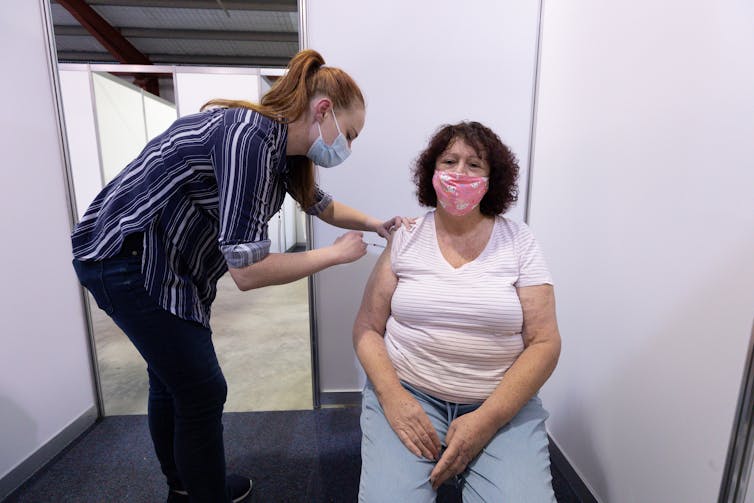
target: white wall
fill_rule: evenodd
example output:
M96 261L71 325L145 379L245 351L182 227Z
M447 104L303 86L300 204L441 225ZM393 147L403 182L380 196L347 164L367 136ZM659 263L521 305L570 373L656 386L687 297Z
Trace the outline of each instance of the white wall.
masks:
M66 130L73 180L78 217L82 217L88 207L103 187L102 173L100 167L97 133L95 125L92 90L90 75L86 65L61 65L59 71L61 92L66 126Z
M296 216L303 213L297 211L297 204L291 196L287 194L284 200L282 208L283 231L282 234L283 235L282 244L284 251L289 249L296 245L297 241L296 232L297 234L297 221L301 220Z
M754 313L754 64L754 3L735 0L616 1L582 0L573 2L546 2L533 171L531 224L546 253L555 278L563 351L559 367L541 395L552 416L548 425L554 438L602 502L716 502Z
M5 189L1 202L3 246L0 250L0 259L5 266L3 274L4 291L0 307L3 323L0 365L0 500L12 487L11 472L75 421L90 412L95 404L81 294L71 263L69 207L66 202L63 164L56 122L56 113L40 4L31 0L0 2L0 60L6 70L11 69L13 77L1 79L0 90L5 99L0 117L0 144L5 168L0 171L0 183Z
M177 104L179 116L183 116L198 113L202 105L212 99L222 99L243 100L258 102L260 95L260 76L253 74L236 73L229 69L217 69L217 73L198 73L189 68L176 68L175 81Z
M386 1L365 3L345 0L333 0L326 2L306 2L308 47L320 51L328 64L341 67L355 77L367 99L366 127L353 146L353 155L341 166L320 172L321 185L338 200L384 219L397 214L418 216L426 211L417 205L410 177L410 166L438 126L463 120L477 120L494 129L518 156L521 164L521 200L509 215L520 220L523 215L527 163L538 28L538 2L480 1L468 5L449 0ZM322 391L360 391L364 378L352 349L351 330L366 279L375 261L378 248L370 246L370 255L356 263L325 270L316 276L317 316ZM332 243L341 231L314 219L313 241L316 248ZM374 234L366 239L378 242Z
M138 156L149 140L166 130L177 118L176 105L149 93L125 80L107 73L96 72L92 74L97 129L104 182L108 183ZM70 96L65 92L64 100L68 100ZM78 166L73 164L74 173L78 170ZM73 130L71 134L79 132Z
M126 165L136 158L148 141L144 116L143 99L141 89L107 73L92 73L95 102L95 110L104 182L107 183L120 173Z
M306 235L306 221L307 217L305 213L301 211L299 211L296 216L295 221L295 242L298 244L305 244L307 240Z
M144 109L144 118L146 125L146 136L147 142L159 134L165 131L177 118L177 113L176 106L172 103L164 99L142 90L143 103Z

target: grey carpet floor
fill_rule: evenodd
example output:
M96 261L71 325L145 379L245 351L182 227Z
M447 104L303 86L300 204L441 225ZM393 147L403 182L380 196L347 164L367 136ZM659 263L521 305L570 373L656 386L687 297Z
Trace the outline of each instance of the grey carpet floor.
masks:
M230 413L224 415L226 456L229 471L251 476L256 487L249 502L334 503L357 501L360 466L360 445L359 408L339 408L303 411ZM98 423L7 499L7 503L91 503L114 502L142 503L164 501L167 490L153 453L145 416L109 416ZM579 503L578 499L557 468L552 467L553 485L558 503ZM446 487L439 495L438 502L447 503L459 501L458 494Z

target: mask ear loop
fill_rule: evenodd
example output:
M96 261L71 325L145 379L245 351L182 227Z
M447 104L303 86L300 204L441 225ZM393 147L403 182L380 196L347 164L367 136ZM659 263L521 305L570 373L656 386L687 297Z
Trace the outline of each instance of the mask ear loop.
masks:
M342 133L339 127L339 122L338 124L337 118L334 112L334 108L333 106L332 112L333 116L336 126L336 128L339 134L343 134Z
M334 107L332 110L332 114L335 122L336 128L340 136L342 133L340 129L336 116L334 112ZM324 138L322 134L321 127L320 123L318 121L317 123L319 134L319 135L323 140L324 143Z

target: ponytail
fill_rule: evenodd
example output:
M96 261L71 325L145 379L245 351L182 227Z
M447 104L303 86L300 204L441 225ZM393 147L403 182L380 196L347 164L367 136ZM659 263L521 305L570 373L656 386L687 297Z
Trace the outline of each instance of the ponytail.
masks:
M305 113L312 97L312 83L315 79L314 77L325 63L321 55L313 50L304 50L295 55L289 64L287 73L275 82L271 89L262 97L261 105L275 111L277 117L273 117L282 122L293 122Z

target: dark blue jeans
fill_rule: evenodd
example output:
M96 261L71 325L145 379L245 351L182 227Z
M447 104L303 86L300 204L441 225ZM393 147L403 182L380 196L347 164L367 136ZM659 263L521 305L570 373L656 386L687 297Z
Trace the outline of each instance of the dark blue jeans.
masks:
M192 502L228 502L229 497L225 482L225 462L221 416L227 393L227 385L217 360L209 329L198 323L181 319L164 309L150 297L145 289L141 269L142 251L139 239L127 241L118 256L98 261L74 261L74 267L81 283L91 292L99 307L106 312L125 333L148 364L149 382L148 423L157 457L170 487L188 491Z

